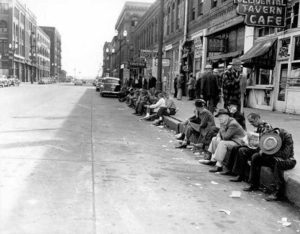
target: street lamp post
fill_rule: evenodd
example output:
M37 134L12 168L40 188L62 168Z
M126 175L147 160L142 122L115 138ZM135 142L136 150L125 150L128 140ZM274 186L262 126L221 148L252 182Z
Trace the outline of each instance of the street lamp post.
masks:
M15 74L15 69L14 58L15 52L18 48L18 44L15 42L9 44L9 48L12 54L12 69L11 67L12 72L11 73L14 78Z

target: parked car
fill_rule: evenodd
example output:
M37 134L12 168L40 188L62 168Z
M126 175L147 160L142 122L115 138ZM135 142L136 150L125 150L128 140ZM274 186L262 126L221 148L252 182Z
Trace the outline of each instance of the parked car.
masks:
M8 78L9 86L19 86L20 84L20 80L16 77L18 76L11 76Z
M0 86L3 87L8 87L9 85L9 80L8 80L6 75L2 75L0 78Z
M104 79L103 77L102 83L100 85L100 95L103 97L105 95L119 96L120 92L121 85L120 84L120 80L119 78L111 77L105 77Z
M96 90L97 92L100 91L100 85L102 84L103 78L98 78L96 81Z
M74 82L74 84L75 86L80 85L82 86L83 84L82 80L78 79L77 78Z

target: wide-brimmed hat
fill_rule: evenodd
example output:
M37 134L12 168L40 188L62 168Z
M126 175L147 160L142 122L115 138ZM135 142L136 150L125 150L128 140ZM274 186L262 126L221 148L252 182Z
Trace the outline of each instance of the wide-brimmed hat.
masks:
M216 115L215 116L215 117L219 117L221 115L228 115L229 117L230 114L228 110L226 109L220 109Z
M195 99L195 106L198 107L205 107L206 105L206 104L205 100L201 99L197 99L196 101Z
M208 64L205 66L205 69L212 69L212 65Z
M233 61L228 64L232 65L240 65L240 67L243 63L242 62L239 58L235 58L232 60Z
M262 135L260 138L259 146L261 150L264 154L271 155L275 154L276 153L279 151L282 145L282 140L278 133L273 132L269 132Z

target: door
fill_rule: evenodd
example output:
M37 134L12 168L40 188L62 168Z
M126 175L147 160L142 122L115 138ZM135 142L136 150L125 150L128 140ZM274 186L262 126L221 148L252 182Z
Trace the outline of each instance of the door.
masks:
M279 77L278 81L277 90L275 98L275 109L279 111L285 112L286 108L286 97L287 89L288 71L288 64L281 64L279 67Z

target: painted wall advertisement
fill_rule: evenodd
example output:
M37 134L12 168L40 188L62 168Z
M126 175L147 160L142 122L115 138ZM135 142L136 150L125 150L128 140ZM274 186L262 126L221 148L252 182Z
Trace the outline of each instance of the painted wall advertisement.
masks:
M238 4L237 9L237 13L245 16L245 24L252 26L257 26L278 27L285 27L286 22L285 21L286 12L287 4L287 0L234 0L234 3Z

